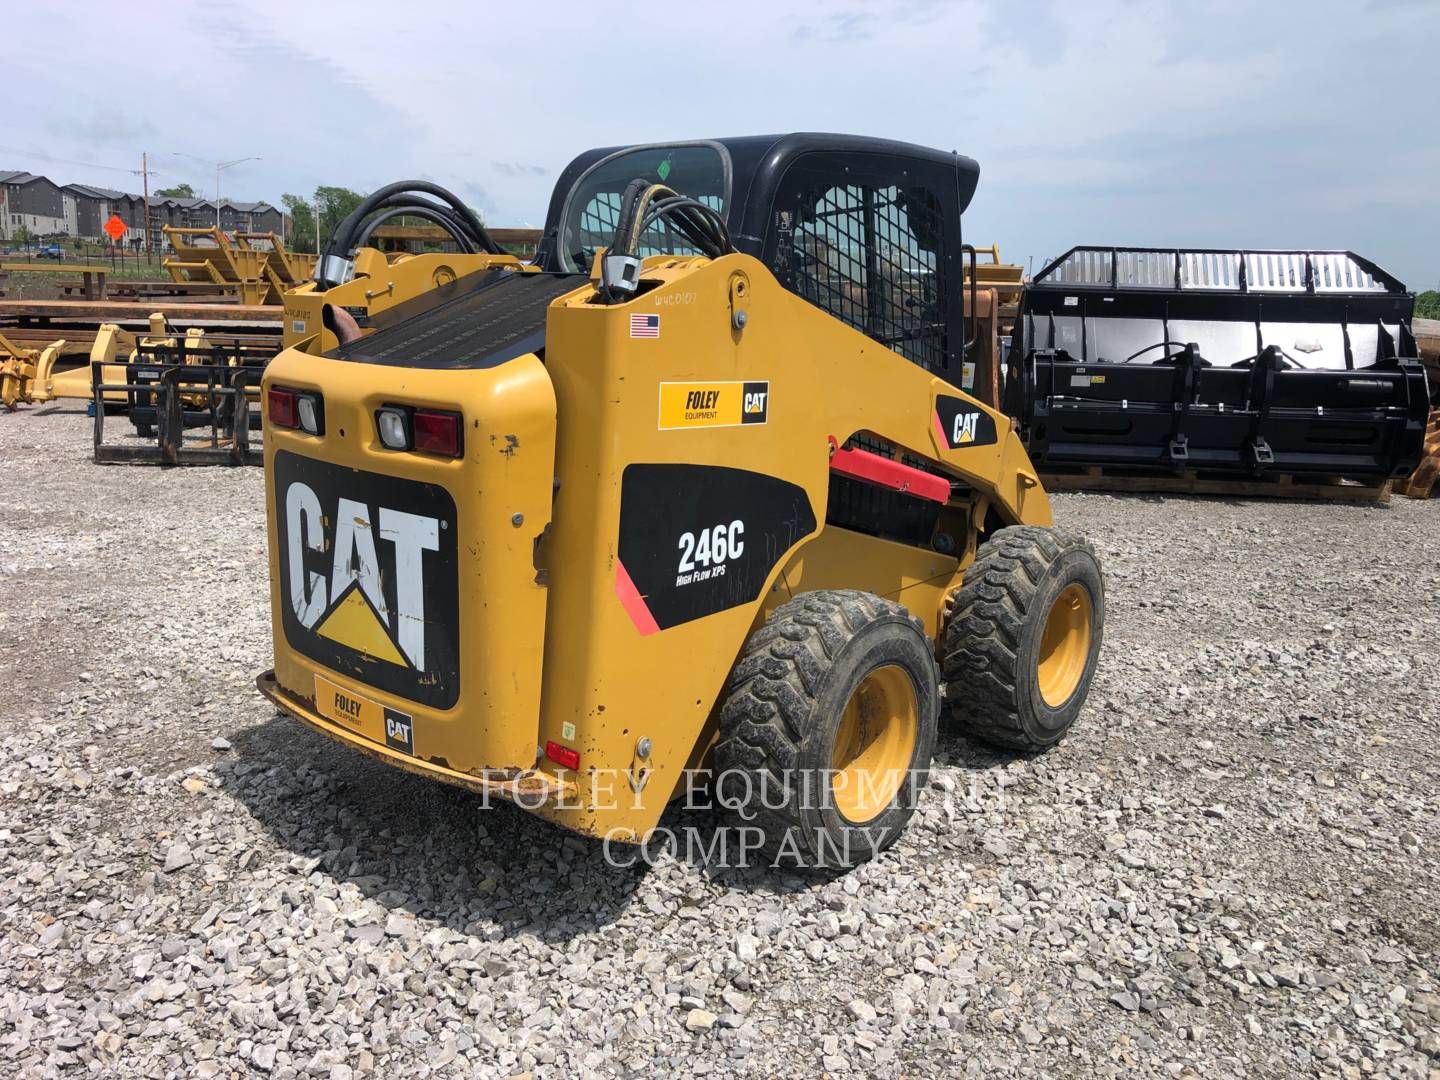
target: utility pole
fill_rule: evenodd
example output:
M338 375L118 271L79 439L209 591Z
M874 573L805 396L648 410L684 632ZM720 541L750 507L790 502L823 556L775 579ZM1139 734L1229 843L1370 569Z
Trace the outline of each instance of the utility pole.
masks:
M143 187L142 218L147 260L147 264L152 263L152 246L148 180L148 152L142 152L142 181Z

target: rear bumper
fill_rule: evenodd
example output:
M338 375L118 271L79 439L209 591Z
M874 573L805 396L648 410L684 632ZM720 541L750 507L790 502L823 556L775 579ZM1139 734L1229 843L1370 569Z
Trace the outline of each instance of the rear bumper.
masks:
M462 772L440 765L405 755L363 738L329 721L315 710L313 701L292 694L280 685L272 669L257 676L256 684L261 693L281 711L334 740L370 755L389 765L482 794L504 798L528 810L575 801L577 788L574 782L535 770L498 770L478 775Z

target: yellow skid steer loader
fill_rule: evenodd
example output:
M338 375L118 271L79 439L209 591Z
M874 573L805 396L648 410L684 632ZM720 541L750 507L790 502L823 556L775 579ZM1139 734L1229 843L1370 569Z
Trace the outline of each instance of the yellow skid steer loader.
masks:
M979 176L971 159L882 139L800 134L592 150L561 174L533 265L500 254L458 201L425 184L430 217L469 241L444 281L417 273L414 294L396 288L391 265L356 242L365 225L403 204L402 184L375 194L338 228L312 282L286 297L311 330L265 369L265 456L275 663L257 684L284 713L393 765L510 800L584 835L639 842L696 770L708 770L721 802L761 837L759 850L809 865L856 865L893 843L923 794L942 707L966 732L999 745L1037 751L1061 739L1084 703L1102 640L1103 585L1093 548L1076 534L1051 527L1050 504L1008 419L956 388L971 328L960 223Z

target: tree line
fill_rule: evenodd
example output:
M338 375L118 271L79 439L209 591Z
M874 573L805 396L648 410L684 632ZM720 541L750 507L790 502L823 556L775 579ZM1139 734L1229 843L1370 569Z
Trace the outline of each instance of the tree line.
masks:
M322 185L317 187L311 200L289 193L282 194L282 203L292 222L291 249L299 252L318 253L317 237L322 244L345 217L359 205L364 195L343 187Z

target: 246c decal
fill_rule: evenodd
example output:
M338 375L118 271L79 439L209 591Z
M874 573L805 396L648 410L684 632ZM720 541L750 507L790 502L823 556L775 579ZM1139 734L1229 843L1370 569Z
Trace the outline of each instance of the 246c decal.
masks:
M816 530L816 519L804 488L768 474L720 466L685 464L632 464L623 471L615 593L643 635L755 601L776 564L797 542Z
M688 531L682 534L679 541L680 557L676 582L676 587L724 575L727 561L740 557L744 552L744 521L737 519L727 524L719 524L710 529L702 529L696 534Z

